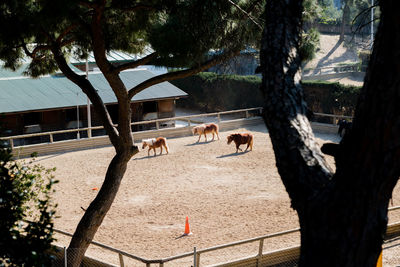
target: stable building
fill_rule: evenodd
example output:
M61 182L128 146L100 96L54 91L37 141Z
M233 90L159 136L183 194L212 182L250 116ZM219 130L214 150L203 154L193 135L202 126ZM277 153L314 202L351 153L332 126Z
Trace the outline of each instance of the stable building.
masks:
M101 126L101 122L95 113L86 96L81 89L60 73L45 76L35 79L23 75L23 69L15 72L0 68L0 128L3 136L8 136L86 127L88 126L88 107L90 107L91 120L91 126ZM162 118L175 117L175 100L187 96L185 92L168 82L164 82L145 89L133 97L131 105L132 111L132 122ZM98 92L106 106L114 123L118 122L118 107L117 100L111 88L101 72L89 72L88 78ZM136 69L122 72L120 76L127 88L131 88L142 82L155 76L152 72L144 69ZM151 124L141 126L141 128L133 128L133 130L146 130L142 127L151 128ZM104 130L93 131L93 135L104 135ZM68 139L68 136L61 136L57 139ZM160 125L166 127L173 127L173 124ZM76 69L82 75L86 74Z

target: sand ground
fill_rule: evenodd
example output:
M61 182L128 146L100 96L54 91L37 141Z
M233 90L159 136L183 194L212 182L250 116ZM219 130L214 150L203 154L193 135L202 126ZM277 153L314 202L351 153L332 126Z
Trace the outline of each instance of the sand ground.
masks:
M198 137L192 136L168 139L170 150L168 155L147 156L147 151L142 150L131 160L115 201L95 237L96 241L147 259L159 259L191 251L195 248L200 249L286 230L298 227L297 215L290 207L290 201L276 169L274 155L268 133L264 125L259 125L220 133L220 140L196 143ZM38 162L48 167L57 166L56 177L60 182L56 188L55 199L59 206L57 212L60 217L55 222L55 228L72 233L83 214L81 207L86 208L98 192L92 188L100 188L108 165L114 153L113 147L106 147L39 157ZM202 263L209 264L243 256L255 255L258 250L257 244L203 255ZM252 132L255 137L253 152L235 154L234 144L227 145L225 136L234 132ZM263 245L265 251L298 244L298 235L294 234L283 240L270 240ZM118 263L118 255L91 248L87 253L112 263ZM338 141L338 137L333 135L316 134L320 143L328 141ZM178 238L183 234L186 215L193 235ZM60 246L67 246L70 239L57 235ZM188 261L173 262L169 266L191 266ZM137 262L124 260L128 266L144 266ZM395 193L394 204L400 203L400 194ZM333 159L329 157L328 161L333 167Z

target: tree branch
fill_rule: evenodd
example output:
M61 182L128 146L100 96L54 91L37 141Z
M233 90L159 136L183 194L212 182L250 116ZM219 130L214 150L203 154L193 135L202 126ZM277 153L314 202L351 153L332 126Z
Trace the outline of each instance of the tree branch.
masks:
M168 73L156 76L145 81L132 88L128 92L128 96L130 100L137 94L150 86L164 82L182 78L187 77L207 69L239 54L240 50L231 51L215 57L214 58L203 63L195 67L184 70L173 72Z
M238 5L231 0L228 0L229 4L230 3L240 11L252 21L258 28L262 30L264 28L255 20L256 19L252 17L248 12L244 10Z
M75 28L79 25L75 24L72 24L74 25L71 25L68 27L57 37L56 42L58 43L62 43L62 39Z
M112 120L101 98L98 94L96 90L90 82L82 76L75 73L68 65L58 46L54 45L52 48L53 55L60 69L66 77L80 87L84 93L88 96L93 105L96 112L100 118L106 131L109 136L111 142L115 147L118 143L118 132L113 125Z
M114 73L119 73L124 70L131 69L135 68L139 66L144 65L156 58L158 54L157 52L153 52L153 53L146 56L142 58L132 62L130 62L116 66L114 70Z

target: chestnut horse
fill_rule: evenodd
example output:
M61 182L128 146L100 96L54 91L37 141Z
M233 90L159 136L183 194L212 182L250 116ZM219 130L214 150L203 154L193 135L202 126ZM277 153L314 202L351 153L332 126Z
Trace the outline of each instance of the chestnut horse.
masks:
M253 135L249 133L242 133L244 134L238 133L234 133L236 134L232 134L227 137L227 142L228 146L233 140L235 142L236 146L236 152L237 154L239 149L241 151L243 150L238 147L242 144L247 144L246 152L250 145L250 150L252 150L253 142Z
M169 151L169 149L165 137L157 137L159 138L154 138L142 140L142 149L146 149L145 148L147 145L149 147L148 152L148 157L150 153L151 148L152 149L154 150L154 156L156 156L156 148L160 147L161 148L160 155L162 154L163 148L164 147L168 155Z
M218 125L214 123L209 123L211 124L203 124L196 126L192 129L193 135L195 134L199 134L199 138L197 142L199 142L202 135L204 134L205 138L205 141L207 141L207 137L206 134L208 133L212 133L213 137L212 141L213 139L214 141L214 134L216 134L218 138L218 140L220 140L219 135L219 129Z

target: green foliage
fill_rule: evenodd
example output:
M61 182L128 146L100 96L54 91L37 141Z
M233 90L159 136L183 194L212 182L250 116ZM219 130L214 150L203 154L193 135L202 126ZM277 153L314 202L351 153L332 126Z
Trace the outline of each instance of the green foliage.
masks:
M2 146L0 150L0 257L0 266L51 266L51 258L47 252L51 248L51 244L53 240L53 221L56 205L51 202L50 195L53 191L52 187L56 182L52 174L55 169L46 169L40 165L13 160L11 150Z
M334 0L318 0L318 3L321 9L321 13L320 11L318 18L318 21L325 24L337 24L341 20L342 12L334 6L333 1Z
M311 28L307 33L303 33L301 43L300 41L300 46L299 50L300 56L303 62L306 62L312 60L315 56L316 51L319 49L320 41L320 35L317 29L313 28Z
M26 74L34 77L54 72L57 68L53 56L55 45L62 47L61 52L66 58L73 57L81 59L86 57L88 52L94 51L93 45L99 41L93 42L94 35L92 25L95 13L102 11L102 16L100 21L94 28L102 30L102 37L106 51L116 50L139 54L144 53L149 46L159 54L152 64L170 67L190 67L206 60L209 51L234 51L244 49L246 45L254 46L259 45L261 31L248 17L248 15L257 20L261 18L263 7L263 1L253 0L232 0L238 8L229 1L201 0L152 0L143 2L131 1L109 1L99 2L93 1L63 0L58 1L48 0L35 1L31 0L14 1L6 0L0 6L0 58L5 62L5 66L15 70L27 57L34 56Z
M317 18L318 18L321 11L322 11L320 6L318 4L317 0L304 0L303 3L303 9L304 7L303 16L303 21L306 22L312 22Z
M310 109L314 112L319 112L331 114L347 115L350 116L354 113L357 101L360 91L361 87L345 85L336 82L316 81L312 81L308 80L306 81L302 81L302 85L305 93L305 98L308 105Z
M193 76L171 82L176 86L180 88L189 94L188 98L178 100L177 106L186 108L197 109L206 112L222 111L252 107L258 107L263 105L263 97L259 89L261 84L261 78L257 76L219 75L214 73L204 72ZM360 90L360 87L343 85L339 83L320 81L308 81L302 81L305 98L308 105L312 111L332 114L353 115Z
M196 109L206 112L220 111L262 106L263 102L260 86L261 80L259 77L255 76L223 75L218 75L214 73L204 72L193 76L170 82L180 88L189 94L189 98L181 99L177 102L177 107L182 107Z

